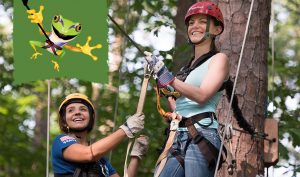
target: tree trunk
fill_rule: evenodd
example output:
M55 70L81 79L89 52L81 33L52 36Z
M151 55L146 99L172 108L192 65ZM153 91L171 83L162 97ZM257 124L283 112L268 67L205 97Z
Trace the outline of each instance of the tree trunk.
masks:
M271 0L259 0L254 2L251 19L249 25L249 29L244 48L244 53L242 59L235 92L239 101L239 107L247 121L254 127L257 132L264 132L264 122L266 109L267 93L267 55L269 36L269 24L270 18ZM223 13L225 20L225 29L219 40L221 51L227 54L230 60L230 71L231 81L235 79L240 53L242 47L243 39L251 4L251 0L238 0L232 1L224 0L214 1L217 2ZM263 139L252 138L249 134L242 133L234 130L232 140L232 154L237 162L237 167L232 176L241 177L253 177L264 174ZM224 95L219 105L218 116L221 122L228 122L226 119L229 107L229 102ZM230 176L227 171L227 167L225 163L219 173L220 177ZM232 127L239 128L233 116L229 118L233 120Z
M47 103L47 99L44 99L44 95L38 97L39 99L38 104L36 107L35 120L36 124L34 130L34 138L33 143L34 141L34 147L41 147L47 138Z
M263 132L267 97L267 55L269 35L269 24L270 18L271 0L256 0L254 3L247 39L245 43L243 56L238 77L235 94L237 95L239 102L239 107L247 121L254 127L256 132ZM214 3L218 4L223 13L225 21L225 29L221 36L217 39L220 51L228 55L230 62L230 79L234 81L236 73L241 50L249 12L251 4L251 0L213 0ZM232 153L237 162L237 168L234 170L233 177L253 177L264 174L263 153L263 139L252 138L249 134L242 133L234 130L232 140ZM187 42L185 25L184 24L184 16L189 6L196 1L190 0L188 1L178 0L178 10L175 22L177 28L175 45L176 49ZM220 123L224 123L229 107L229 102L224 95L219 105L217 113ZM175 55L174 66L173 71L178 71L183 61L186 62L191 58L191 51L185 51ZM223 177L230 176L227 171L227 166L225 162L222 167L218 172L218 176ZM240 129L231 113L229 119L233 121L233 127Z

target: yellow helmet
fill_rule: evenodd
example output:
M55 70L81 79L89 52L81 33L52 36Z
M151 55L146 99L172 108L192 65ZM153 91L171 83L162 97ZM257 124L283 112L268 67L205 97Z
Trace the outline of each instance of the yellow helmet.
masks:
M88 98L86 95L79 93L74 93L67 95L60 105L59 108L59 116L60 114L59 124L60 128L63 132L68 133L67 131L69 131L66 124L65 115L65 110L68 105L72 103L81 103L87 106L89 110L90 114L90 121L88 127L86 127L86 129L89 133L92 129L94 124L95 114L95 109L92 103Z
M73 93L68 95L67 95L63 101L60 105L59 108L59 112L61 112L61 109L64 105L71 104L69 103L73 101L71 100L82 100L88 103L93 109L94 112L94 107L92 103L88 98L86 95L79 93Z

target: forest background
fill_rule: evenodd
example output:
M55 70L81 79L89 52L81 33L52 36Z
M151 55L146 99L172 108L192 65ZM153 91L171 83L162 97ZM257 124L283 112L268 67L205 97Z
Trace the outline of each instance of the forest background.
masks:
M47 103L47 81L37 81L21 85L12 85L13 79L13 28L12 24L13 16L13 4L11 0L0 0L0 123L1 127L0 133L0 177L25 176L45 176L46 168ZM300 157L300 123L300 90L299 72L300 44L300 0L272 0L274 19L270 24L269 32L268 65L268 98L266 108L266 117L271 117L279 121L279 144L280 160L273 172L269 172L269 176L300 176L300 169L299 165ZM110 50L108 62L110 70L109 75L109 83L105 84L92 83L74 79L51 79L51 111L50 116L51 120L50 141L60 132L57 125L57 108L65 95L74 92L82 92L91 97L97 110L97 122L91 137L96 140L107 135L113 131L125 121L125 117L135 112L143 77L143 65L144 59L134 46L122 35L115 25L109 21L109 46ZM165 56L167 65L172 69L172 61L181 60L172 56L177 53L190 49L187 43L181 45L175 44L175 36L179 34L185 34L185 32L175 27L183 17L178 17L180 0L151 1L145 0L117 0L109 2L109 12L134 40L144 49L150 51L157 49ZM148 155L143 159L139 172L139 176L152 176L154 165L164 138L164 131L166 124L153 106L156 102L153 79L149 85L144 110L146 117L146 126L143 134L149 135L151 141ZM127 142L125 141L108 155L118 172L122 174ZM271 48L274 40L274 64L273 66ZM196 1L185 0L188 5ZM166 103L162 102L163 107L166 107Z

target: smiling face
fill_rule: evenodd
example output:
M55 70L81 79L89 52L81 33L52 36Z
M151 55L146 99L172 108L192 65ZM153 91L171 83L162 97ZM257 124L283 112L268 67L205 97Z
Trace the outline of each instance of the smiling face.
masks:
M192 16L188 22L188 35L191 42L195 43L201 40L204 36L206 31L206 27L208 20L206 15L201 14L197 14ZM211 20L209 28L209 33L210 33L216 36L217 35L222 31L222 27L220 26L215 26L214 21L211 17Z
M55 35L59 38L66 41L70 41L74 39L79 33L80 35L81 29L81 24L73 22L65 18L64 19L61 15L57 15L53 17L52 22L52 30Z
M87 106L81 103L70 103L66 108L66 112L65 114L66 118L66 122L70 129L77 130L83 130L88 126L90 119L89 110Z

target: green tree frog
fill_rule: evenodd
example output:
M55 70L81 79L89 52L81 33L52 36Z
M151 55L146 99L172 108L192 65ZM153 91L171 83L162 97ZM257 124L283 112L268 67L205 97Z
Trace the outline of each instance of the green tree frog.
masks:
M48 51L58 56L58 60L64 57L65 52L63 48L76 52L81 52L91 57L95 62L98 58L92 54L91 55L91 51L96 48L102 48L102 44L98 44L94 46L90 46L89 43L92 38L88 35L86 43L82 46L76 43L76 46L71 46L67 44L76 38L80 34L82 29L81 24L67 19L60 15L55 15L52 20L52 25L51 23L52 28L51 32L45 32L50 40L50 42L47 38L46 42L34 41L29 41L30 44L34 51L34 53L30 58L35 60L40 55L43 53L38 52L37 47L46 49ZM42 11L44 10L44 6L40 6L39 12L36 12L35 9L27 10L28 15L28 19L30 19L32 23L40 24L43 28L43 18ZM54 70L59 71L59 65L56 61L52 60L51 61L54 65ZM43 34L41 30L40 28L40 33Z

